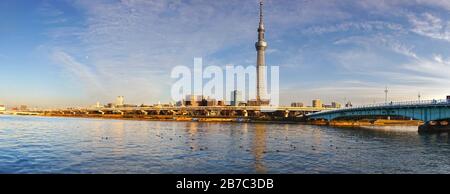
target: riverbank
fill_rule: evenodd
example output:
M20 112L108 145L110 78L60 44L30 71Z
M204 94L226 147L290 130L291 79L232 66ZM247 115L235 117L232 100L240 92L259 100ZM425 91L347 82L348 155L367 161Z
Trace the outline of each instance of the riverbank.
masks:
M353 121L349 120L341 121L343 120L333 121L329 122L320 120L312 121L305 120L304 118L264 118L242 117L202 117L180 116L158 115L131 115L109 114L87 114L83 115L77 114L78 115L66 114L41 114L37 115L28 115L31 116L53 117L68 118L84 118L103 119L124 120L147 121L161 121L184 122L226 122L249 123L264 123L287 124L301 124L322 125L340 127L350 127L373 126L419 126L423 125L423 121L411 120L389 120L385 119L367 120L361 120Z
M377 119L375 120L347 120L327 121L323 121L319 120L315 121L309 121L308 123L315 125L325 125L339 127L351 127L372 126L420 126L424 124L422 121L414 120L393 120L381 119Z
M78 118L101 119L124 120L147 121L159 121L182 122L225 122L248 123L264 123L287 124L291 124L306 123L305 119L289 118L291 119L279 118L264 118L242 117L202 117L180 116L158 115L131 115L109 114L84 114L86 115L80 114L73 115L71 114L40 114L38 115L27 115L30 116L53 117L58 118ZM17 116L23 116L22 114Z

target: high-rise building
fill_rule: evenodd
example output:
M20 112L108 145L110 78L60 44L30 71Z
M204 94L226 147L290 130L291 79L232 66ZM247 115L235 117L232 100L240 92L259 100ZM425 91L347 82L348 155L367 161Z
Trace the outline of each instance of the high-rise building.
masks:
M239 104L243 101L242 96L242 92L237 90L235 90L231 92L231 103L230 101L231 106L239 106Z
M266 104L267 100L265 95L267 91L266 90L266 86L265 73L266 69L265 62L265 51L267 47L268 46L266 41L265 40L265 31L263 17L263 3L261 0L260 5L260 17L258 31L258 40L255 44L255 46L257 53L257 63L256 61L257 69L257 94L256 98L257 104L262 105Z
M316 108L322 108L323 107L322 103L320 99L316 99L312 101L312 106Z
M115 106L124 106L124 96L119 96L116 98L116 102Z
M6 106L4 105L0 105L0 111L6 111Z

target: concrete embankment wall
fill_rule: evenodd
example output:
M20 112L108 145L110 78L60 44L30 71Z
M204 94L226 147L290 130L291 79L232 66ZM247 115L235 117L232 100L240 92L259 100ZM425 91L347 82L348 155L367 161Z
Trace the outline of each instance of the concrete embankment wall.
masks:
M92 118L113 119L136 120L159 121L185 121L208 122L249 122L272 123L305 123L304 119L292 118L272 118L268 117L266 118L244 117L221 117L199 116L190 116L168 115L151 115L129 114L123 114L125 115L117 114L67 114L49 113L40 116L61 117L86 118Z
M354 127L361 126L412 126L419 126L423 124L423 122L422 121L412 120L389 120L380 119L376 120L359 120L355 121L347 120L324 121L319 120L315 121L309 121L310 124L319 125L340 126L345 127L349 127L356 126Z

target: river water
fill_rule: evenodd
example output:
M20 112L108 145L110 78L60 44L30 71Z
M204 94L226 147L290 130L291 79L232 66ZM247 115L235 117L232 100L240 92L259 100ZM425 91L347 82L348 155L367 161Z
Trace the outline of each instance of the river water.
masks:
M448 133L419 135L416 127L348 128L340 128L295 124L214 123L112 120L73 118L55 118L0 115L0 173L450 173L450 142Z

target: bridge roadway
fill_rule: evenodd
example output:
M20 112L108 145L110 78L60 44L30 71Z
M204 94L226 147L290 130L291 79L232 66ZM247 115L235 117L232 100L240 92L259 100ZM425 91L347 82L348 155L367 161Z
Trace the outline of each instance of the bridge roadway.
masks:
M397 116L424 121L425 125L418 128L420 129L425 127L442 128L446 128L450 129L448 122L450 118L450 100L428 100L426 101L421 101L399 102L377 104L360 106L356 107L331 110L318 112L307 114L308 119L315 120L321 119L329 121L337 119L349 119L368 118L380 116L390 117L391 116Z
M154 106L150 107L126 107L104 108L78 108L56 109L44 110L36 111L45 114L57 113L66 114L134 114L157 115L180 115L203 116L239 116L246 117L266 115L272 116L275 115L286 117L300 117L310 113L334 109L328 108L304 107L278 107L244 106L197 106L193 107L189 106L185 107L173 106Z

